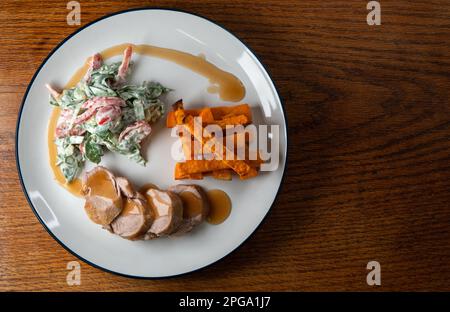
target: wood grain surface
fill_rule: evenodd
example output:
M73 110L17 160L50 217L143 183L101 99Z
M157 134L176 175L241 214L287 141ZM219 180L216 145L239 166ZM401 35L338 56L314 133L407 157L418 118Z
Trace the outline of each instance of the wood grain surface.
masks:
M446 0L413 1L399 0L380 0L382 11L382 26L367 26L367 1L344 0L338 1L260 1L80 1L82 26L106 14L133 7L154 6L183 9L205 16L223 25L245 41L266 66L279 90L287 113L289 133L289 160L284 184L268 218L247 243L224 260L202 271L181 277L163 280L134 280L109 274L81 262L81 286L67 286L67 262L77 260L48 235L29 208L20 186L15 163L14 146L16 120L23 95L32 76L48 53L62 40L79 27L66 25L66 1L1 1L0 8L0 206L0 290L118 291L225 290L355 290L369 291L390 290L450 290L450 2ZM376 287L366 285L367 263L372 260L380 261L382 286Z

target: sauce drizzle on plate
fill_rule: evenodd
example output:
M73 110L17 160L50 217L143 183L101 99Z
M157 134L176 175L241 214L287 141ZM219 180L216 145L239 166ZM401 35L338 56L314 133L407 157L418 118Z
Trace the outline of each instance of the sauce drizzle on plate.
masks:
M207 197L209 201L210 207L210 211L206 221L211 224L217 225L223 222L227 219L231 212L232 204L231 206L231 201L228 195L224 191L217 189L207 191Z

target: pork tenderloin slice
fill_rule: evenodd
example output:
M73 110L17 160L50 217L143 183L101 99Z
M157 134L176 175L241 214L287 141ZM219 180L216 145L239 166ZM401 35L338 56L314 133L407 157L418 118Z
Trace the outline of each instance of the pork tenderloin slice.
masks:
M84 208L89 218L96 223L105 226L111 223L121 212L123 207L123 203L119 188L117 186L114 175L105 168L101 166L97 166L83 176L82 185L82 192L86 200Z
M209 202L207 198L206 194L200 186L196 185L179 184L171 186L168 190L177 194L181 198L183 205L183 218L181 223L178 229L171 235L177 236L182 235L192 230L196 226L204 221L208 215L209 211Z
M116 182L120 190L125 197L130 198L136 197L136 192L131 184L127 178L123 177L117 177L116 180Z
M183 208L181 199L175 193L168 191L164 191L152 188L150 188L144 194L153 212L155 218L151 226L144 239L149 239L172 234L179 226L183 218Z
M111 224L110 228L112 232L124 238L132 240L141 239L149 229L153 221L153 213L148 204L144 196L138 193L134 193L134 196L125 199L124 209L121 213Z

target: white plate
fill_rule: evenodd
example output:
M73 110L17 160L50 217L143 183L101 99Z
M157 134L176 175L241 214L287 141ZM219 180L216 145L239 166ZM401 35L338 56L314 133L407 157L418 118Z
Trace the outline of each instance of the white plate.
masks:
M282 105L269 75L255 56L240 40L218 25L201 17L180 11L153 9L140 9L117 13L94 22L81 29L58 45L40 67L33 78L24 97L18 121L16 149L18 168L25 193L36 215L47 230L61 245L81 259L97 267L115 273L132 277L153 278L173 276L194 271L220 260L239 246L254 232L267 214L277 195L285 168L287 145L285 120ZM48 103L48 94L44 86L48 82L63 86L87 57L106 48L126 42L149 44L183 51L196 55L203 53L208 60L220 68L236 75L246 86L246 96L242 101L250 104L254 113L254 124L280 125L280 164L276 171L262 173L256 178L246 181L240 181L236 177L232 182L220 181L208 177L197 183L207 189L220 188L227 192L232 200L233 206L231 216L223 223L216 226L204 224L188 235L179 238L132 242L111 234L89 220L83 209L83 200L73 196L55 182L48 161L47 138L47 126L52 107ZM156 80L175 90L167 96L166 104L182 98L187 108L191 106L230 104L207 92L208 80L173 63L152 57L133 55L136 66L132 76L134 81ZM147 167L143 168L121 157L108 153L101 163L114 171L128 177L137 185L152 182L164 188L174 184L173 175L174 161L170 156L170 148L175 140L161 120L153 131L146 153L148 161Z

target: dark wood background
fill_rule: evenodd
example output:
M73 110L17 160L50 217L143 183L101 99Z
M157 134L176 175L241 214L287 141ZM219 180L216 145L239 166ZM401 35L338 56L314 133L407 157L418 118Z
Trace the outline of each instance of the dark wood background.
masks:
M450 46L450 2L445 0L424 1L382 0L382 25L369 27L366 22L366 1L279 1L90 1L81 1L82 25L106 14L124 9L149 5L183 9L203 15L220 23L244 40L267 67L284 101L289 125L289 160L285 182L275 205L266 221L243 247L216 265L190 275L166 280L133 280L109 274L82 263L81 286L68 287L66 283L67 262L76 259L49 236L32 213L21 190L15 165L14 144L16 119L23 94L34 72L53 47L78 27L66 25L66 1L6 1L0 4L0 274L0 290L141 290L158 291L183 290L450 290ZM371 259L381 262L382 287L371 287L366 284L366 265Z

